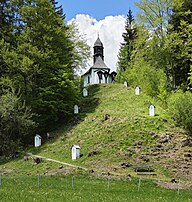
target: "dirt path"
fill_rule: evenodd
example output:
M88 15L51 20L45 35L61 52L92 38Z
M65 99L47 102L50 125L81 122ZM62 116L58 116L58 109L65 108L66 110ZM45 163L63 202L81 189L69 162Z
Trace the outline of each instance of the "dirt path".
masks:
M191 184L184 182L178 184L178 181L177 183L167 182L160 181L156 183L158 184L158 185L163 188L170 189L191 189L192 188L192 184Z
M27 153L27 155L34 157L41 158L41 159L45 159L45 160L54 162L64 165L75 168L79 168L87 171L89 169L79 166L75 165L60 161L49 158L43 157L44 156L35 155L31 153Z

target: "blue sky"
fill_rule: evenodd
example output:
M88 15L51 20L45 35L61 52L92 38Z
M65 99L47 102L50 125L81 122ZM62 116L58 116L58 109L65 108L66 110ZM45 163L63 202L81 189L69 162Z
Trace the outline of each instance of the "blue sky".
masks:
M63 5L64 12L66 15L66 20L68 21L75 17L78 14L87 14L98 20L104 19L107 16L126 15L128 11L129 7L132 10L134 15L136 14L137 10L136 5L135 7L134 2L139 0L58 0L59 4Z
M78 29L81 37L82 35L86 42L90 47L90 50L93 51L93 45L99 33L99 36L104 46L104 59L106 64L112 71L116 71L118 57L117 57L122 39L123 41L122 35L125 30L125 22L128 11L130 9L132 10L134 17L136 17L137 9L134 3L140 0L58 0L58 5L62 5L63 8L66 15L66 22L70 23L74 22ZM84 69L82 67L82 72L85 72L91 66L94 61L91 57Z

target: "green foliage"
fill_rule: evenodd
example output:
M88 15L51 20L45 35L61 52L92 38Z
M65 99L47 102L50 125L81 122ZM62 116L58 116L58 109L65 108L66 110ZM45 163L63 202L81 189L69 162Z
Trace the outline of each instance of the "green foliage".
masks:
M11 2L8 0L1 0L0 3L0 40L3 39L9 42L13 41L13 37L14 23L14 13L12 11L12 7L13 9Z
M48 126L54 125L61 117L68 115L63 112L68 112L67 103L72 101L75 96L74 91L69 90L73 87L73 81L72 54L73 46L68 36L67 29L62 17L53 6L52 3L46 0L34 0L32 5L30 1L26 1L25 5L19 9L20 21L24 23L22 27L23 32L18 36L18 47L14 52L18 65L15 65L16 72L15 72L17 80L16 81L17 86L21 86L21 90L24 92L23 99L27 100L27 104L30 105L35 113L39 114L37 121L40 123L40 129L43 130ZM71 92L71 97L66 97L67 91ZM14 66L13 64L9 64L10 68ZM12 58L11 61L15 61ZM62 112L64 116L61 116Z
M13 89L12 91L8 91L1 96L0 99L0 151L0 155L4 155L7 156L12 155L14 156L20 144L25 142L27 138L30 138L30 133L35 126L35 124L33 120L32 119L33 114L31 112L30 108L26 107L25 103L22 103L21 98L18 94L17 95Z
M126 73L126 77L128 81L131 86L140 86L143 91L147 94L153 97L157 97L160 93L161 91L161 95L166 88L166 78L162 70L157 70L142 58L140 58L136 60L132 68L127 71ZM163 90L162 88L163 86Z
M170 7L172 1L170 0L141 0L138 2L136 2L137 7L139 8L141 12L138 13L138 17L141 23L145 24L145 25L153 31L158 38L162 38L165 35L167 28L169 16L169 11L170 11L169 7Z
M149 41L150 34L143 26L137 28L137 39L135 42L135 49L132 54L132 67L126 70L123 75L124 75L124 79L128 81L129 85L133 86L133 87L137 86L137 85L141 87L144 92L153 97L158 97L161 91L161 94L166 92L167 82L165 74L162 67L158 65L160 63L160 59L154 59L159 57L157 56L160 55L156 46L155 40L154 38L150 40ZM156 47L156 52L154 51ZM166 89L161 89L164 88Z
M181 91L177 91L171 95L169 101L169 109L170 113L174 116L178 124L182 126L187 130L190 132L192 132L192 95L190 92L182 93Z
M72 59L73 63L73 71L76 77L79 74L77 73L81 73L81 71L87 67L87 62L91 55L90 47L86 44L86 42L85 38L81 35L80 34L78 28L77 30L77 25L74 23L68 26L68 33L70 36L70 41L72 42L73 46L73 55Z
M131 67L131 59L134 48L134 43L136 39L137 35L136 27L133 22L134 22L134 18L132 14L132 11L129 9L126 20L125 25L125 31L122 35L124 40L121 46L118 56L118 65L117 63L118 72L116 80L120 81L118 82L123 82L124 80L124 73L127 69Z
M1 90L8 88L8 90L11 84L16 89L21 91L21 99L25 101L27 105L31 107L34 113L38 114L35 121L39 123L38 130L43 131L48 130L57 123L61 121L67 121L72 113L73 105L78 102L79 91L77 88L78 84L75 80L75 75L79 70L80 66L84 65L89 54L88 47L78 32L74 25L66 25L63 12L61 6L57 7L57 3L55 1L41 0L26 0L25 2L14 0L12 0L15 26L14 36L16 39L14 47L3 38L0 42L0 56L1 60L0 69L1 76L0 80Z
M152 1L144 0L136 4L141 10L140 21L145 24L141 25L137 25L137 36L134 41L134 49L132 49L131 57L129 62L121 60L122 64L130 67L130 68L123 72L119 72L119 75L125 80L127 80L130 85L133 86L139 85L142 89L146 93L151 96L158 97L161 101L166 102L164 99L167 97L167 88L169 80L169 75L166 70L169 68L169 64L164 46L165 46L165 33L166 29L167 21L164 20L168 18L168 13L163 12L170 6L168 1L164 6L163 1ZM126 56L126 51L122 50L121 54Z
M148 71L146 74L152 75L152 72L159 71L159 74L163 76L163 80L160 76L161 82L155 82L154 79L150 83L145 77L147 84L145 90L151 93L153 88L158 93L157 89L160 87L161 95L154 95L162 100L167 97L167 92L171 89L176 89L176 87L182 88L183 90L187 90L190 83L189 79L192 77L188 74L191 72L192 50L192 41L191 11L192 13L191 1L187 0L177 0L173 1L161 0L142 0L136 3L136 4L140 11L138 14L138 18L141 25L137 27L137 37L134 42L134 49L131 55L131 59L128 61L123 59L129 56L126 47L120 48L119 61L122 67L126 68L131 66L130 70L124 72L120 71L118 77L121 82L126 79L130 79L129 83L132 84L134 79L136 79L134 83L143 83L143 81L139 81L134 74L138 73L138 77L143 78L144 71ZM166 82L164 78L163 71L166 77ZM157 75L157 73L153 75Z
M164 108L167 108L169 95L170 95L169 91L167 90L166 79L164 75L164 81L163 78L161 81L160 79L160 84L158 86L158 93L157 97L158 99L162 104Z
M139 37L140 42L137 42L137 52L141 52L141 57L143 57L146 62L154 69L161 72L163 71L166 77L166 84L161 85L161 89L163 85L166 92L168 84L170 87L170 71L169 71L171 64L168 52L166 45L167 37L168 21L170 14L170 9L171 1L159 0L161 1L153 0L142 0L136 4L141 11L138 15L139 20L142 25L140 30ZM137 56L134 60L138 60Z
M171 49L172 74L174 83L174 88L177 87L181 87L181 85L184 90L186 90L189 84L189 79L188 81L190 71L191 61L192 56L191 55L192 50L191 46L192 42L192 22L191 18L192 12L192 8L191 1L189 0L175 0L172 7L172 13L170 17L169 24L169 35L168 33L170 40L169 45Z

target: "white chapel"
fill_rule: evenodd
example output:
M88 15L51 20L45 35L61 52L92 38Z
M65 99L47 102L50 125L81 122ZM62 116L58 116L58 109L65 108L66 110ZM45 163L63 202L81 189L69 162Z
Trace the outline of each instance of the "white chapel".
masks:
M117 73L114 71L110 73L110 70L104 62L104 49L103 44L98 36L93 48L94 49L93 60L93 66L83 75L84 79L84 87L94 84L105 83L113 83L114 80Z

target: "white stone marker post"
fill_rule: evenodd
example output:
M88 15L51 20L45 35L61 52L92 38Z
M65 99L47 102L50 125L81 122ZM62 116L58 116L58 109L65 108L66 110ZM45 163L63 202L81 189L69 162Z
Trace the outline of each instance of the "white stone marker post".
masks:
M86 97L88 96L88 92L86 88L84 88L83 91L83 96Z
M155 106L151 104L149 107L149 115L151 116L155 116Z
M80 158L80 146L78 145L72 145L72 149L71 147L72 153L72 160L77 160L75 159Z
M78 114L79 113L79 109L78 105L75 105L74 108L74 114Z
M137 86L135 90L135 94L138 95L140 94L140 87Z
M37 134L34 139L35 143L35 147L37 147L41 146L41 136Z
M127 81L124 81L124 86L127 87L128 86Z

